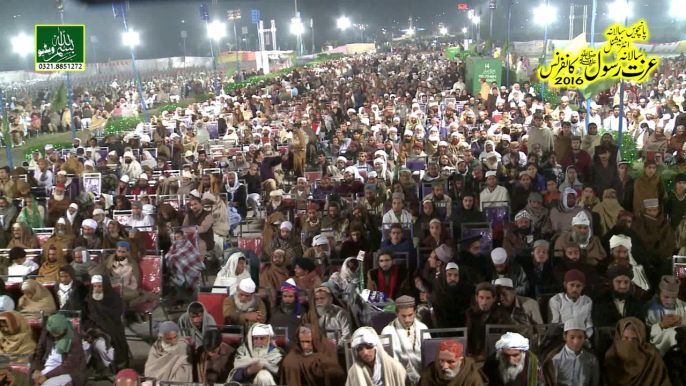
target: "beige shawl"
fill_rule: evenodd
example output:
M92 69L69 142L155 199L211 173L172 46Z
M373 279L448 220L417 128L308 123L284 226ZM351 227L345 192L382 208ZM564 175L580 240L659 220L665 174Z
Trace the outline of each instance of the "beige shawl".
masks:
M163 352L160 339L159 339L150 349L148 358L145 364L145 368L144 373L146 377L155 377L157 381L176 382L192 382L192 365L188 355L191 349L185 340L179 339L178 343L172 352Z
M406 386L407 373L405 369L398 361L387 354L376 333L371 327L361 327L353 336L353 341L360 330L366 330L366 333L372 334L377 337L376 356L377 354L377 367L380 363L382 370L383 382L384 386ZM374 386L375 383L373 382L369 367L360 361L355 351L352 352L355 359L354 363L348 371L348 378L346 382L346 386Z

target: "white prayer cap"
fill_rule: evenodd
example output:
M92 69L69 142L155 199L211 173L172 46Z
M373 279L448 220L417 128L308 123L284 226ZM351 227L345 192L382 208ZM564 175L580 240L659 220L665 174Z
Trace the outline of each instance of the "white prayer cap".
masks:
M45 151L53 150L54 148L55 147L51 144L48 144L44 146Z
M128 183L130 181L130 177L127 175L123 175L120 179L121 182Z
M368 172L367 177L370 178L376 178L378 177L378 173L375 171L370 171L372 172Z
M148 175L145 173L141 173L138 178L139 178L139 180L141 179L148 180Z
M494 281L494 285L499 286L511 288L514 288L514 285L512 279L508 278L499 278Z
M487 172L486 173L486 178L490 177L491 176L495 177L497 176L497 172L495 171L489 171Z
M448 144L448 143L444 141L440 141L438 145L439 146L446 146L447 148Z
M191 191L190 194L192 196L199 199L201 198L201 195L197 189L195 189Z
M289 278L285 283L287 283L295 287L296 285L297 287L297 285L293 278Z
M516 350L523 351L529 351L529 340L525 338L521 335L517 333L507 332L506 334L502 335L501 339L496 343L496 350L499 352L504 349Z
M566 332L570 330L580 330L585 331L586 328L583 322L580 321L575 318L572 318L567 320L564 324L564 332Z
M193 178L193 177L192 173L188 171L184 171L182 174L182 178Z
M315 246L328 245L328 241L326 236L322 235L318 235L313 238L313 240L312 245Z
M91 284L99 283L103 283L103 277L100 275L94 275L91 279Z
M514 221L516 222L518 219L523 218L527 218L530 220L531 220L531 216L526 209L523 209L515 215Z
M134 156L132 152L130 151L128 151L124 153L124 158L134 158Z
M568 102L569 100L569 99L567 96L563 96L561 99L561 101L565 101Z
M82 224L83 227L87 227L93 229L97 229L97 223L95 220L91 219L87 219L83 221Z
M92 160L88 160L84 162L84 166L96 167L95 166L95 165L93 161Z
M104 215L105 213L103 209L98 208L93 211L93 216L97 215L102 214Z
M381 158L375 158L373 162L375 164L384 164L385 162L385 160Z
M66 225L66 222L64 218L62 217L58 219L57 224L62 224Z
M459 271L459 268L457 264L453 262L449 262L446 266L446 271L452 269L458 269Z
M354 350L359 346L363 344L370 345L375 347L379 344L379 339L378 335L372 328L368 327L361 327L355 331L352 337L352 341L351 345Z
M414 134L415 133L411 130L407 129L404 132L404 136L413 136Z
M505 249L503 248L496 248L492 250L491 254L491 258L494 264L504 264L507 260L507 253Z
M572 220L572 226L578 225L582 225L589 226L590 222L584 211L580 211Z
M270 197L276 197L283 196L283 191L281 189L277 189L270 192Z
M619 246L623 246L629 250L631 250L632 246L632 241L630 237L623 235L619 234L621 235L616 235L612 236L609 242L611 250Z
M31 285L28 281L24 281L21 286L21 289L22 291L31 289Z
M343 163L347 162L347 159L345 157L341 156L339 156L338 158L337 156L336 162L345 162Z
M256 285L254 281L250 278L244 278L239 284L239 289L244 292L249 293L251 294L255 292L256 288Z
M66 176L67 174L67 172L63 170L60 171L56 174ZM128 179L128 176L127 177Z
M286 229L290 231L293 227L292 223L288 221L281 222L280 229Z
M274 332L271 325L258 323L253 326L251 330L251 334L253 337L260 336L268 336L272 337L274 334Z

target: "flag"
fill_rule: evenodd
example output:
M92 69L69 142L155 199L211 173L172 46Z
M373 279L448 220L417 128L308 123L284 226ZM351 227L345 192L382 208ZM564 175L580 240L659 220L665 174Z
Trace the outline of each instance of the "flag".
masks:
M561 51L571 56L575 56L579 54L583 49L588 47L585 34L586 33L582 33L570 41L565 47L561 49Z
M51 106L51 111L60 111L64 109L64 108L68 106L68 101L66 85L63 81L58 88L53 97L51 101L50 108Z
M589 99L593 98L602 92L612 87L618 81L611 78L608 78L601 80L589 85L581 87L579 89L584 99Z
M8 146L11 142L11 137L9 127L8 114L6 110L5 114L2 118L3 120L2 124L2 128L3 140L4 144Z

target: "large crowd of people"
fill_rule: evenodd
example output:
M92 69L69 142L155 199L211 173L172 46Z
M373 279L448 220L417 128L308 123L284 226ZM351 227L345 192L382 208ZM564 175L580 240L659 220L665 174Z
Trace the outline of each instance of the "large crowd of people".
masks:
M642 173L634 175L636 164L622 158L613 134L620 128L619 90L617 86L595 97L590 110L570 107L579 97L571 90L558 90L560 104L543 101L529 81L510 85L482 82L474 94L467 83L466 62L445 60L442 46L421 43L395 47L394 52L351 56L300 69L153 117L130 132L107 135L92 129L93 137L62 150L47 145L19 168L0 168L0 275L0 378L0 383L24 377L39 385L85 385L89 377L112 376L117 385L137 385L149 380L206 384L398 386L521 385L682 385L686 379L686 278L672 257L686 246L686 174L675 174L673 184L660 176L666 165L683 165L686 140L685 83L673 69L685 67L683 59L665 60L650 83L626 86L623 132L636 140ZM173 316L157 326L144 368L131 369L125 324L146 322L152 304L164 307ZM107 86L114 98L86 100L91 90L84 89L77 102L89 104L94 114L138 114L141 102L123 87ZM10 115L36 111L18 97ZM163 273L149 271L149 260L158 259ZM28 362L28 375L10 365Z

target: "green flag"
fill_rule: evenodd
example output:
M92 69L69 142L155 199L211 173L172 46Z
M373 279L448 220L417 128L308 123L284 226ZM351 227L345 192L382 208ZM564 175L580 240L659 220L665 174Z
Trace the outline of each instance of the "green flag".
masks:
M66 85L63 81L58 88L51 101L51 111L60 111L68 106L68 101Z
M3 137L3 143L7 145L11 143L11 136L9 128L8 113L6 109L4 117L3 115L2 129Z
M580 88L581 93L584 99L589 99L593 98L602 92L612 87L617 81L610 78L604 79L587 86L581 87Z

